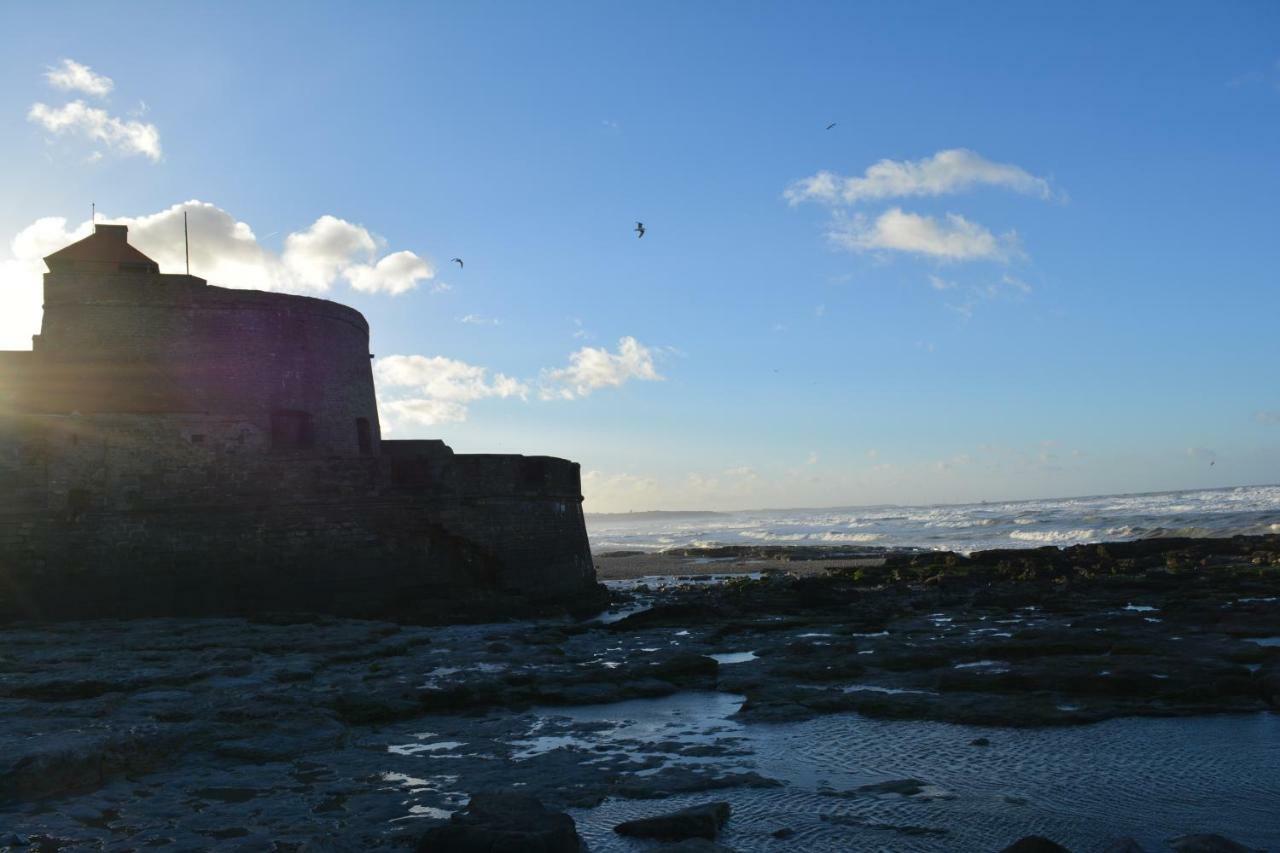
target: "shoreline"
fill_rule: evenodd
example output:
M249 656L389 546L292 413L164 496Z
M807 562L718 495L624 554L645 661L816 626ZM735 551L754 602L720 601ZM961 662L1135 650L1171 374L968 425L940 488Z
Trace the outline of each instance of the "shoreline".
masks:
M1268 760L1280 725L1280 536L1217 540L1168 540L956 554L932 552L876 555L807 550L691 552L600 557L607 573L642 581L611 584L612 611L589 618L549 618L439 627L299 614L260 618L107 620L0 626L0 824L22 841L53 837L73 848L204 849L226 843L245 849L308 850L325 838L342 849L402 850L450 820L477 793L515 788L572 817L600 853L630 850L612 831L617 823L715 799L733 802L734 816L721 835L733 849L989 851L1051 825L1053 838L1071 849L1103 849L1118 837L1135 836L1148 849L1179 831L1220 831L1254 847L1280 847L1280 830L1266 817L1280 789ZM1176 792L1203 792L1204 807L1150 787L1173 773ZM1058 772L1064 749L1081 757L1069 779ZM805 842L803 848L776 844L784 829ZM708 574L733 575L726 583L697 583Z

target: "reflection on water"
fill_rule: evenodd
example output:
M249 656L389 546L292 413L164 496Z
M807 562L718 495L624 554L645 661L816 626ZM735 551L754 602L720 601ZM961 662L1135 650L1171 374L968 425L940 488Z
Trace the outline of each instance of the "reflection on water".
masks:
M799 850L991 851L1027 834L1043 834L1077 850L1101 849L1118 836L1134 836L1148 849L1164 849L1167 837L1194 832L1220 832L1255 848L1280 848L1280 823L1275 820L1275 803L1280 801L1280 717L1271 714L1175 719L1121 719L1083 727L1019 730L923 722L877 721L846 713L795 723L738 725L730 719L742 697L711 693L689 693L667 698L574 709L549 709L543 713L607 725L604 731L581 736L578 745L678 739L709 742L728 733L751 755L736 766L786 782L780 789L730 789L652 800L610 799L597 808L571 811L593 851L628 851L637 849L611 832L616 822L720 798L733 803L734 815L720 841L740 851ZM846 794L863 785L912 777L948 796ZM795 833L783 846L770 834L784 827ZM975 738L989 739L989 746L970 745Z

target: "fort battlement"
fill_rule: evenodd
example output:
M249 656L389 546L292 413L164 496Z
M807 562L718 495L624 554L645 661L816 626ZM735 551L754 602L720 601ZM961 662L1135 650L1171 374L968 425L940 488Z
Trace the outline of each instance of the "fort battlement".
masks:
M474 612L492 614L582 600L598 594L583 521L579 467L570 461L546 457L454 454L442 441L387 441L381 437L368 348L368 325L358 311L326 300L212 286L197 277L163 274L113 226L99 226L94 235L47 258L44 320L30 352L0 352L0 619L245 613L266 610L314 610L355 615L425 618Z

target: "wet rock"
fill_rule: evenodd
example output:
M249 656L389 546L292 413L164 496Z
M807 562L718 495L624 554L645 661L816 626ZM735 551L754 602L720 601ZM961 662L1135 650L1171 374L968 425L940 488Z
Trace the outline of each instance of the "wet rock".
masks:
M338 696L334 699L331 707L347 725L366 725L392 722L412 718L421 714L423 709L419 701L397 694L352 693Z
M1045 837L1036 835L1022 838L1002 849L999 853L1071 853L1068 849Z
M678 840L694 838L714 839L730 816L731 808L728 802L715 802L684 809L667 814L624 822L614 827L615 832L624 836L665 840Z
M549 811L538 799L530 795L507 793L479 793L473 795L465 810L454 814L448 823L428 829L420 839L417 848L418 853L584 853L586 847L578 835L573 819L565 813Z
M1171 839L1169 843L1172 849L1178 853L1260 853L1252 848L1247 847L1223 836L1215 834L1192 834Z
M913 796L919 794L928 783L910 777L909 779L893 780L860 786L856 789L856 793L873 795L886 794L898 794L904 796Z
M166 763L185 746L185 738L193 735L193 731L176 726L162 730L155 726L135 726L123 731L103 734L70 732L33 740L32 745L19 752L0 756L0 802L35 799L72 792L94 790L116 776L148 772Z

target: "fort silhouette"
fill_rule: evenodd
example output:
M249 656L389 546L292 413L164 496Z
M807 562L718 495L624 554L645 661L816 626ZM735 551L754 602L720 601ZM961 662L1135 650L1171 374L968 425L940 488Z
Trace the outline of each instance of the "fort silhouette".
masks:
M126 226L99 224L92 235L45 258L43 326L30 351L0 352L0 620L315 611L342 615L442 619L533 610L594 598L598 591L583 519L579 465L562 459L536 456L456 454L440 440L384 440L380 433L366 319L352 308L321 299L213 286L194 276L161 274L156 263L128 243Z

